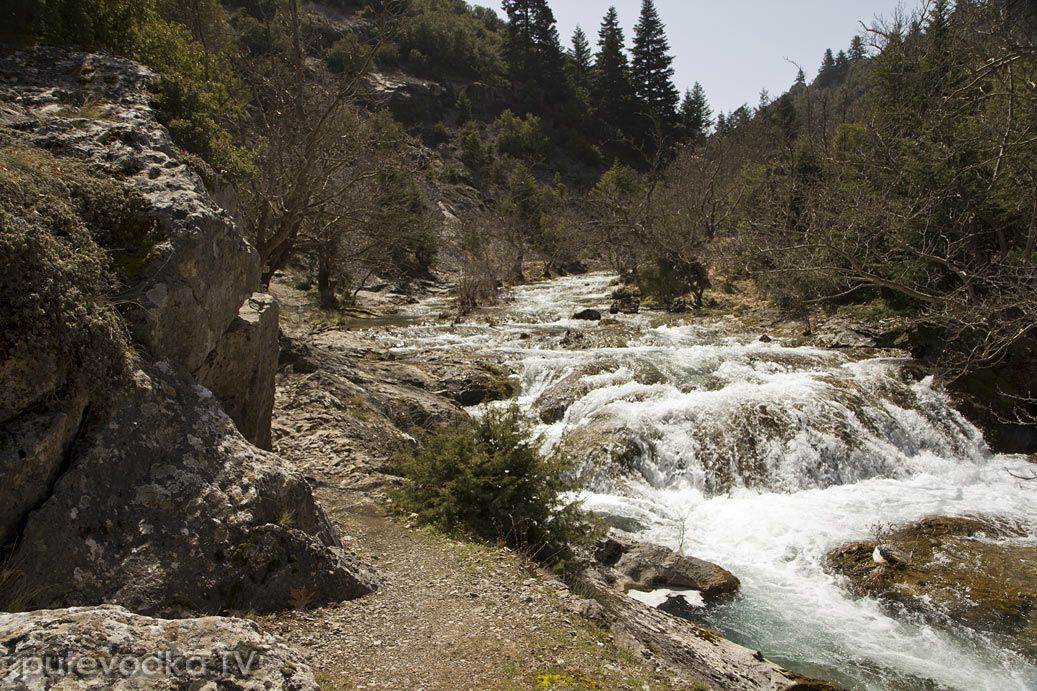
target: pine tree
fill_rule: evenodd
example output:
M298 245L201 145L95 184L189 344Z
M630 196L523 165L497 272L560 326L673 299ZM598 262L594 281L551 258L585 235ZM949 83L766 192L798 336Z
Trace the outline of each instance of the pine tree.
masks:
M593 99L601 118L611 127L622 130L628 127L632 109L633 91L630 80L629 66L625 50L625 41L622 29L619 24L617 9L613 6L609 8L604 18L599 32L598 51L595 56L592 87Z
M572 48L570 54L572 58L573 70L573 82L576 87L586 87L589 74L591 67L591 53L589 43L586 35L578 24L572 36Z
M704 138L708 129L712 124L712 112L708 104L704 90L700 83L696 82L691 90L686 91L679 113L681 125L688 137L694 141L698 141Z
M794 86L806 86L806 80L804 71L800 68L798 69L796 77L794 82Z
M669 48L663 25L655 8L652 0L642 0L641 14L635 30L631 73L638 105L647 116L658 118L663 124L671 124L675 121L676 109L680 98L679 93L672 83L673 69L671 65L673 58L668 54Z
M851 41L849 49L848 56L851 62L855 62L864 59L866 56L866 51L862 37L856 34Z
M824 75L830 72L835 66L834 56L830 48L825 51L821 66L819 70L819 75Z
M544 111L546 103L555 102L564 86L562 75L562 55L554 16L546 0L503 0L502 6L509 19L505 38L504 53L512 82L515 86L523 106L532 110Z

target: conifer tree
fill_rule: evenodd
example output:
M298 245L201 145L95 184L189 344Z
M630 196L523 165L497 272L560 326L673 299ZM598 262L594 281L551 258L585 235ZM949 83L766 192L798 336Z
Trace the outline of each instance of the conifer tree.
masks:
M572 46L571 53L573 69L573 82L576 87L586 87L591 67L591 53L589 43L586 34L578 24L572 36Z
M599 32L598 51L595 55L592 88L593 99L600 116L608 125L621 130L628 127L632 109L633 91L630 80L629 65L625 51L625 41L622 29L619 24L617 9L613 6L609 8L604 18Z
M546 103L551 102L564 86L562 78L562 54L554 16L546 0L503 0L502 6L509 19L505 38L504 55L509 68L509 75L524 106L530 109L542 111Z
M673 69L671 65L673 58L668 54L669 48L663 25L652 0L642 0L641 14L635 29L631 68L632 80L640 109L647 115L658 118L665 124L672 124L675 120L677 106L680 98L679 93L672 83Z
M835 60L831 49L830 48L825 51L821 66L819 70L819 75L824 75L830 72L835 66Z
M712 112L708 104L704 90L699 82L695 82L693 89L686 91L679 113L681 125L687 136L694 141L698 141L704 139L706 132L712 124Z
M848 53L848 56L851 62L855 62L864 59L866 56L866 51L862 37L859 35L855 35L851 41Z

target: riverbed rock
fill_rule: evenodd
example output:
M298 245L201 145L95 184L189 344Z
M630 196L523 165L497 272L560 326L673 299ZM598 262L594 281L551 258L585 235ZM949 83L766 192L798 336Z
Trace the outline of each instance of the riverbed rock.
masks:
M828 553L826 567L832 572L845 577L848 590L856 596L869 596L920 614L937 624L963 626L990 636L1004 646L1037 663L1037 548L1031 540L1019 540L1032 536L1026 528L992 517L931 517L910 525L898 528L882 536L883 547L899 556L894 563L876 563L872 556L877 543L873 540L850 543Z
M581 310L573 314L572 318L576 320L596 321L600 321L602 317L601 313L597 310L589 308L587 309Z
M706 688L723 689L727 691L757 691L764 689L779 691L840 691L838 686L792 672L766 659L762 654L731 642L718 632L649 606L628 596L608 582L608 577L598 567L591 567L575 578L574 589L597 603L593 611L596 620L609 629L618 644L635 654L653 660L664 669L672 669L683 675L690 675Z
M707 602L736 592L740 586L739 580L730 572L715 564L693 557L681 555L663 546L647 544L609 537L598 544L595 551L596 560L616 573L614 585L622 591L635 590L649 591L664 588L691 589L699 591Z
M69 470L59 478L48 500L30 516L12 559L22 580L33 587L24 608L48 608L116 603L147 615L184 616L233 608L271 611L291 607L293 589L306 588L314 605L352 598L371 592L379 584L372 571L344 549L303 477L286 468L282 460L247 443L207 389L196 384L182 368L166 360L136 372L134 386L113 402L106 418L91 427L75 447Z
M275 449L310 476L342 486L366 485L373 479L390 483L400 453L416 444L413 433L462 420L466 415L443 387L444 380L429 373L434 370L442 377L467 380L466 387L485 376L485 382L500 382L500 377L474 362L469 363L471 378L466 378L460 363L436 369L434 357L416 361L386 358L361 334L330 330L303 340L282 337L282 370L278 376L273 431Z
M627 297L614 300L610 307L610 313L615 314L619 313L630 314L636 314L640 311L641 301L639 297Z
M119 606L105 606L0 614L0 679L4 688L19 691L47 688L84 688L130 690L231 689L242 691L316 691L320 689L302 655L271 635L262 633L254 622L234 618L208 617L189 620L157 619L134 614Z

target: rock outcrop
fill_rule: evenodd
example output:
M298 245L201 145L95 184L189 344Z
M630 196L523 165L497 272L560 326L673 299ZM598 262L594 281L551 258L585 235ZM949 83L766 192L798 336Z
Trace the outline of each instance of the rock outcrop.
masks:
M121 298L135 338L152 358L167 358L182 365L203 382L230 381L230 377L214 372L211 364L234 326L259 282L261 269L258 254L245 240L230 215L215 202L198 175L181 160L178 150L150 107L147 86L153 73L135 62L110 56L50 48L14 49L0 47L0 125L19 131L29 143L54 151L75 155L126 180L145 197L147 215L160 221L166 238L155 246L140 275ZM231 395L237 403L245 400L261 409L272 402L272 390L244 390L252 384L265 386L274 376L270 361L252 361L271 369L237 378L238 386L220 396ZM246 412L231 404L230 410L251 441L269 441L268 425L257 431L251 429L262 415L251 407Z
M137 373L135 387L115 401L108 419L91 427L76 447L69 470L60 477L49 499L30 516L12 561L24 579L34 587L27 606L35 608L118 603L140 613L180 616L231 609L268 611L290 607L294 590L312 594L311 605L357 597L377 587L376 577L343 548L303 478L285 468L280 459L246 442L209 392L192 381L179 367L165 360Z
M0 606L15 609L118 603L141 613L182 617L231 609L268 611L362 596L377 586L376 576L343 547L303 477L285 467L283 460L252 445L270 446L270 420L278 355L278 308L271 296L255 292L261 276L258 255L182 156L148 104L149 70L128 60L50 48L0 49L0 126L21 142L84 160L124 181L143 196L142 214L160 221L162 238L127 277L122 309L141 355L132 381L94 387L96 400L56 400L45 391L29 397L35 376L49 381L51 366L4 372L5 382L15 376L0 417L0 541L17 545L0 578ZM75 362L58 362L57 369L75 370Z
M219 343L196 373L197 380L215 395L243 435L258 446L265 449L271 449L270 429L279 352L278 304L269 294L255 292L241 307Z
M165 620L136 615L116 605L0 615L0 685L13 691L47 688L89 688L122 690L236 689L242 691L318 691L312 671L299 655L273 636L262 634L253 622L240 619L211 617L188 620Z
M87 403L83 396L71 400L59 401L44 412L27 412L8 423L0 425L0 476L2 483L0 494L0 545L6 544L16 537L26 516L46 499L63 466L68 451L80 428Z
M933 517L892 531L882 537L882 547L898 558L878 564L873 557L876 540L855 542L836 549L828 555L827 566L829 570L845 577L848 589L857 596L870 596L894 606L896 612L905 607L937 624L962 626L995 639L998 644L1015 651L1037 664L1037 548L1033 545L1029 531L990 518L972 517Z

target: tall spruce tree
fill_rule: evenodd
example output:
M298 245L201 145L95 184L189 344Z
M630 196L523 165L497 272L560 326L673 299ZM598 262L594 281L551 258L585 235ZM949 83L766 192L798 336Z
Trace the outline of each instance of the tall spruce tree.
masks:
M574 85L579 88L587 88L589 75L591 68L591 52L589 43L586 34L578 24L572 36L572 48L570 54L572 58L572 76Z
M708 104L704 90L699 82L695 82L693 89L686 91L679 113L680 123L685 135L693 141L700 141L704 139L707 131L712 124L712 112Z
M630 79L629 65L625 50L625 40L615 6L609 8L603 19L599 33L598 50L595 56L592 85L592 97L600 117L606 124L615 129L624 130L629 127L633 101L633 90Z
M672 81L674 71L671 65L673 58L668 53L669 47L664 28L652 0L642 0L641 14L634 31L634 42L632 54L631 73L638 105L642 113L659 120L665 125L672 125L676 119L676 111L680 96Z
M505 39L504 53L509 70L509 74L522 106L528 109L542 112L564 86L562 78L562 54L554 15L546 0L503 0L502 6L509 19Z

